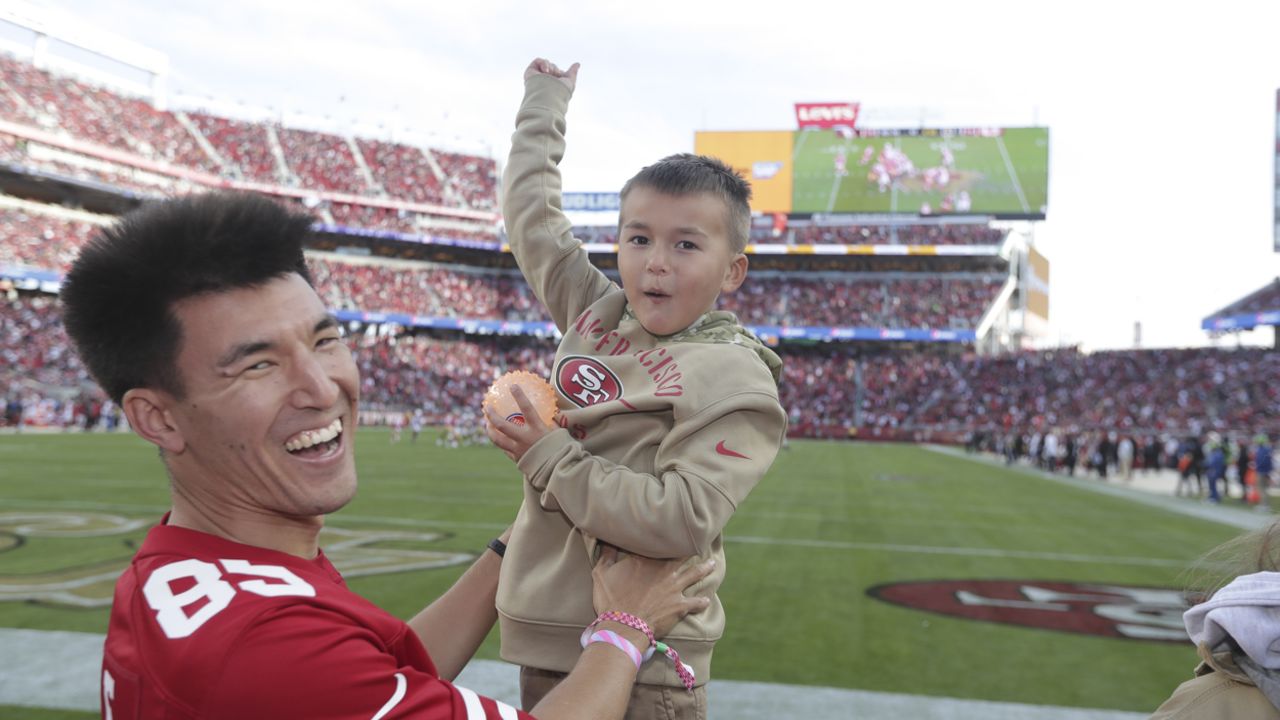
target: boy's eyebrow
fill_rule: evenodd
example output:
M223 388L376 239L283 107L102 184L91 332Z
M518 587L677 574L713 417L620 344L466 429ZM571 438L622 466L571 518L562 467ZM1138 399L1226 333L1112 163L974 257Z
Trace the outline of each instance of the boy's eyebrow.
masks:
M675 229L676 233L688 235L697 235L705 237L709 237L708 233L696 226L684 226ZM632 220L625 223L622 227L625 229L650 230L649 226L643 222L638 220Z
M276 347L273 342L259 340L237 344L217 360L216 367L221 369L232 365L246 357ZM327 314L316 322L313 328L313 334L317 334L325 330L339 326L338 320L332 315Z

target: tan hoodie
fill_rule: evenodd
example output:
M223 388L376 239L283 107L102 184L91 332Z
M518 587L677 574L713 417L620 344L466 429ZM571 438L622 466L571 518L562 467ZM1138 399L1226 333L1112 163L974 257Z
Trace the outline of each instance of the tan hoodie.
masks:
M731 515L772 464L785 433L786 417L777 397L778 358L726 312L708 312L679 334L663 338L648 334L628 310L623 290L592 266L561 210L561 181L557 166L564 153L565 114L571 91L553 77L529 78L504 179L504 214L512 250L529 283L563 334L550 380L557 390L561 426L530 448L517 465L525 477L524 498L502 567L497 600L501 626L501 656L518 665L568 672L580 656L579 634L594 617L590 572L596 539L637 554L658 558L715 557L717 570L697 588L702 594L720 587L725 571L722 532ZM717 597L707 611L684 618L666 639L695 670L699 685L709 680L711 652L724 627L724 611ZM681 687L671 663L657 655L642 668L638 682Z
M1181 684L1167 700L1151 716L1151 720L1280 720L1280 712L1237 664L1230 651L1215 653L1202 643L1196 648L1203 662L1195 669L1195 677Z

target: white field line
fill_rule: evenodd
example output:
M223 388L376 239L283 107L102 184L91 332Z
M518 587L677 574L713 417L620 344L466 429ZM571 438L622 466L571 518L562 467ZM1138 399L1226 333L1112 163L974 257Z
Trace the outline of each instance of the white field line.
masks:
M104 503L75 500L36 500L0 498L0 507L27 507L47 509L53 507L68 510L107 510L150 513L157 522L162 515L170 509L168 506L154 505L139 505ZM364 523L413 527L421 529L433 526L472 529L505 529L509 524L499 523L467 522L420 518L416 519L352 515L341 512L327 517L326 522L330 524L355 523Z
M1028 559L1083 563L1172 567L1185 567L1193 561L1187 560L1046 552L1024 551L996 548L941 547L878 543L868 543L742 536L726 536L725 541L752 544L790 546L843 550L857 550L922 554Z
M793 158L792 156L793 171L795 166L795 162L799 155L810 133L806 132L801 132L799 141L793 146Z
M806 547L845 550L859 550L942 555L959 555L1051 560L1069 562L1180 567L1191 561L1173 559L1091 555L1066 553L1024 551L996 548L940 547L882 543L867 543L753 536L726 536L726 541L753 544ZM338 513L329 517L328 522L334 526L349 523L402 526L423 529L434 526L470 529L502 530L506 525L499 523L467 522L440 520L367 516ZM128 506L76 501L9 501L0 499L0 503L9 506L20 504L35 506L55 505L65 508L92 509L141 509L155 512L157 517L167 508L144 506Z
M856 718L867 720L908 718L923 720L1138 720L1147 714L1127 712L921 696L848 689L720 680L708 683L709 717L715 720L772 720L782 717L804 717L818 720ZM68 710L97 711L102 649L105 636L87 633L0 628L0 691L0 704ZM514 706L519 706L518 669L503 662L476 660L468 664L456 680L459 685Z
M1030 208L1023 191L1016 171L1012 163L1001 135L997 137L997 145L1000 151L1009 174L1013 182L1014 188L1024 212L1030 213Z
M834 212L839 189L845 176L833 172L833 182L827 205L827 212ZM848 141L842 141L842 150L846 151L846 158L849 145Z
M836 199L837 199L839 188L843 178L838 174L833 173L834 178L827 205L827 212L834 212Z

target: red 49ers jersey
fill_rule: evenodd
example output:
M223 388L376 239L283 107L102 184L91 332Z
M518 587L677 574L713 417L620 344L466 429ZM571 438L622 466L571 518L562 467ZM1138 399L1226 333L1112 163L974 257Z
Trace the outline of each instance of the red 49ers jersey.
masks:
M115 589L102 671L102 715L110 720L202 718L419 719L515 720L529 715L441 679L423 644L408 625L348 590L341 576L323 554L310 561L279 552L237 543L192 530L163 525L153 528Z

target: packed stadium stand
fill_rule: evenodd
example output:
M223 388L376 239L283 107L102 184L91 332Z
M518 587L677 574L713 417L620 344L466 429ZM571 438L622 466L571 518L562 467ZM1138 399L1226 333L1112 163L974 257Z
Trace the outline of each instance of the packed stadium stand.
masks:
M976 224L886 225L815 225L808 221L791 222L788 228L752 227L750 243L778 243L790 245L907 245L912 246L975 245L998 246L1003 244L1007 234L1005 230ZM586 243L616 243L616 229L611 227L589 226L574 226L574 236Z
M490 158L289 126L269 121L227 117L203 111L158 110L147 101L66 75L36 68L23 59L0 55L0 121L3 125L0 156L10 166L153 196L213 187L247 187L283 197L306 198L337 222L358 228L419 234L418 215L476 223L469 233L493 238L497 179L496 163Z
M1280 277L1234 303L1217 314L1230 315L1248 313L1268 312L1280 309Z
M1211 430L1226 433L1280 432L1280 357L1261 349L1142 350L1084 354L1069 350L1019 353L996 358L923 351L870 350L843 343L779 347L785 364L780 396L790 415L792 436L959 439L976 431L990 433L1056 428L1073 432L1118 431L1142 436L1199 434ZM529 337L468 336L457 333L384 334L360 331L351 337L362 372L362 404L374 412L423 408L440 423L477 422L477 399L497 374L516 368L548 376L555 342ZM0 306L0 334L4 349L0 384L33 408L58 400L85 402L91 394L88 376L69 347L52 294L20 294Z
M197 132L208 142L211 149L221 162L219 168L224 173L236 178L275 184L283 180L284 174L271 150L268 138L268 127L264 124L247 122L201 113L194 112L187 115Z
M841 244L856 245L860 244L929 245L997 245L1003 242L1005 233L1001 230L982 225L954 224L936 225L842 226L815 226L811 225L793 226L793 244Z
M547 376L555 347L547 316L503 247L496 214L498 168L491 158L191 110L158 110L142 99L0 56L0 340L0 392L26 425L86 425L113 414L69 347L56 308L59 277L94 231L145 198L215 188L249 189L308 210L317 218L317 239L308 256L321 296L347 325L362 373L362 403L370 420L419 408L442 426L475 425L479 397L497 373L520 367ZM981 433L992 437L1057 426L1068 432L1178 435L1205 431L1280 432L1279 367L1275 355L1255 350L1161 350L1084 354L1069 350L989 355L980 343L998 334L1020 291L1016 239L1007 228L970 220L838 225L763 217L753 227L749 281L720 303L762 334L786 361L780 392L793 436L958 441ZM616 228L584 225L573 229L605 272L614 274ZM1222 312L1245 313L1280 308L1280 281Z
M1226 333L1252 329L1261 326L1280 327L1280 279L1279 277L1206 318L1202 322L1202 328L1211 333ZM1277 332L1274 346L1280 350L1280 332Z
M419 148L384 142L374 139L358 139L357 144L361 150L365 163L370 169L379 187L392 197L419 203L441 204L445 201L443 188L440 178L429 163L429 152Z

